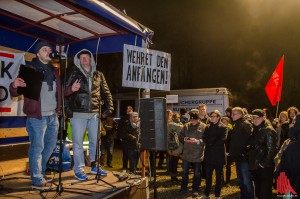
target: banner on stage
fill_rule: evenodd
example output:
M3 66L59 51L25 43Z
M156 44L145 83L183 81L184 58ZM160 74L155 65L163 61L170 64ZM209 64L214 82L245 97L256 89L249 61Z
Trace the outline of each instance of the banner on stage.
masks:
M12 81L17 77L19 70L21 64L25 64L25 62L24 53L13 53L4 51L0 51L0 115L3 116L19 116L23 115L22 109L23 107L23 98L21 97L11 98L9 91L9 86Z
M171 54L159 51L128 45L125 44L123 54L123 67L122 82L122 86L127 87L141 88L159 90L170 91L171 69Z

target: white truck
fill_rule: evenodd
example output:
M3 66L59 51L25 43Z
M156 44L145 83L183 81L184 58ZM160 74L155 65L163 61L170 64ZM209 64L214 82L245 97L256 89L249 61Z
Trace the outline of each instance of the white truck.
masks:
M219 110L224 116L226 108L230 106L231 94L227 88L221 87L216 88L209 88L189 89L185 89L165 91L158 91L150 90L150 97L163 97L167 98L167 107L172 110L179 113L182 107L188 111L194 108L198 109L198 104L206 104L208 113L213 110ZM137 111L138 105L138 93L132 94L134 93L120 93L113 96L115 104L116 112L116 118L125 113L126 107L128 105L135 107L134 110Z

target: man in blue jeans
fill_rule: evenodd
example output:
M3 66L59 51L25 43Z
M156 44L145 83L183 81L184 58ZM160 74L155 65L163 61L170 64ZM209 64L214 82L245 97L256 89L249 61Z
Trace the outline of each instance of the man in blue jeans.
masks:
M98 170L98 166L96 163L96 152L97 144L98 132L98 128L99 118L105 118L111 114L113 110L113 104L112 97L104 76L101 72L96 70L96 64L92 54L88 49L83 49L74 56L74 65L67 73L68 77L67 77L65 93L66 98L65 103L66 113L67 117L71 118L70 120L72 127L72 135L73 149L74 165L73 169L76 177L79 180L87 180L88 178L84 171L85 164L84 159L83 140L86 129L88 129L89 145L89 150L91 165L91 169L90 173L97 174ZM99 175L107 175L107 172L99 168ZM101 107L101 116L99 116L99 110Z
M231 141L230 150L229 154L232 160L236 162L236 169L237 177L240 189L240 193L241 199L255 199L254 192L254 187L252 178L251 174L249 170L249 164L247 158L247 146L249 142L252 130L252 126L251 123L244 119L244 110L240 107L234 107L232 110L232 117L234 126L231 135Z
M47 190L51 189L52 184L48 183L53 179L48 179L45 175L46 165L56 145L59 124L57 116L59 114L61 106L61 85L58 70L51 63L51 59L48 55L52 52L52 48L50 44L45 42L40 42L35 46L35 50L37 57L33 59L31 63L27 66L43 73L44 77L42 81L42 85L39 100L24 97L24 104L23 111L27 116L26 127L29 137L30 142L29 153L29 158L30 172L32 183L32 189ZM10 92L11 96L19 96L17 87L26 87L27 85L23 78L17 77L10 85Z

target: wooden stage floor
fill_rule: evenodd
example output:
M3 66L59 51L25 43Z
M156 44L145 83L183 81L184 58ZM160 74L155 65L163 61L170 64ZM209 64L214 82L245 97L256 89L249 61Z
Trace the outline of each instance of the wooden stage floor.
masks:
M42 192L35 190L31 190L31 182L30 177L24 172L5 176L5 178L0 180L0 198L28 198L32 199L39 198L81 198L103 198L107 199L109 198L113 199L132 198L141 199L149 197L149 192L147 186L147 179L139 176L131 176L126 180L120 182L118 178L114 175L121 173L116 172L112 172L108 171L108 175L97 182L94 175L88 174L90 180L84 181L80 181L75 178L72 169L71 171L63 172L62 175L62 186L65 190L59 195L57 191L57 186L59 183L59 175L57 172L54 176L54 180L53 187L52 191L46 192ZM115 188L105 183L106 181L116 187ZM85 170L88 171L91 169L87 167Z

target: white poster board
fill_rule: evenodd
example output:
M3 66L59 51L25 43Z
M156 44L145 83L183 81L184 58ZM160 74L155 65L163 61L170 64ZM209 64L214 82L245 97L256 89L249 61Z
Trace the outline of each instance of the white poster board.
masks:
M0 51L0 116L18 116L23 115L22 109L23 107L23 98L21 97L16 97L12 98L10 95L9 90L10 83L17 77L19 70L21 64L25 64L25 62L24 53L13 53L4 51Z
M151 50L144 48L128 45L125 44L123 54L123 67L122 82L122 86L127 87L141 88L159 90L170 91L171 69L171 54L159 51Z

